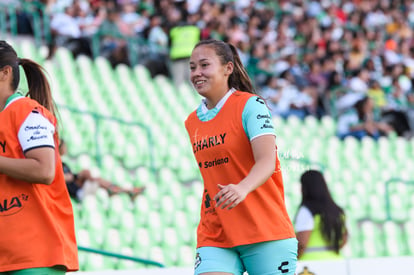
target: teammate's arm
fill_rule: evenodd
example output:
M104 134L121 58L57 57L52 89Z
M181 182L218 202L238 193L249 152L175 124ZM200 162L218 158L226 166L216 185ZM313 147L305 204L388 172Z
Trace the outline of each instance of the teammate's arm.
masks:
M0 156L0 173L4 174L13 178L33 183L50 184L53 180L55 176L55 152L53 148L49 147L42 147L29 150L25 154L26 159L19 159L11 158Z
M24 154L25 158L12 158L4 156L0 156L0 173L7 175L10 177L32 183L51 184L55 176L56 159L55 152L55 143L54 139L55 127L49 120L36 110L33 110L27 117L20 127L18 133L18 138L20 146Z

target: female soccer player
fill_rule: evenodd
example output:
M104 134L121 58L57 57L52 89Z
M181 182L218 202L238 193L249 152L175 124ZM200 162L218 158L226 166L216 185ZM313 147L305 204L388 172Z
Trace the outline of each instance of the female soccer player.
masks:
M198 93L204 97L201 105L189 115L185 123L204 183L204 191L201 212L201 218L197 231L197 244L195 274L241 274L246 270L250 275L273 274L283 274L287 275L295 273L297 257L297 243L292 224L285 207L282 174L276 150L275 135L270 113L263 99L255 95L252 83L243 67L236 49L233 45L218 40L203 40L198 43L193 50L190 60L191 81Z
M54 112L54 107L49 84L40 66L31 60L18 58L14 49L6 41L0 41L0 274L14 275L33 274L62 275L69 271L74 271L78 269L78 260L72 207L68 192L65 185L62 166L58 150L58 134L56 130L57 124ZM19 65L23 67L28 83L29 93L25 96L16 91L20 80Z

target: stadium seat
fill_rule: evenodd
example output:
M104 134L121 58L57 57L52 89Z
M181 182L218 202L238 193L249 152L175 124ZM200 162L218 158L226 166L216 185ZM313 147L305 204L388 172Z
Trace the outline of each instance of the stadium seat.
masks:
M123 221L125 213L131 212L131 216L127 216L132 218L132 205L131 200L129 195L124 193L120 193L118 194L112 195L108 206L106 215L107 217L108 226L110 226L114 228L120 228L124 226L126 221Z
M144 258L148 258L148 255L150 252L151 247L155 246L156 244L153 239L150 233L149 234L149 229L143 226L141 227L137 227L135 231L135 241L130 245L133 249L134 255L137 257Z
M85 257L86 257L84 265L84 269L88 271L97 271L112 270L116 269L117 264L118 260L114 258L109 258L99 254L92 253L88 253Z
M350 194L347 208L345 210L347 216L352 220L356 220L365 219L369 217L368 207L368 203L365 197L367 193L364 193L359 195L357 194Z
M367 220L360 223L361 230L360 239L362 250L361 257L380 257L385 256L384 245L382 237L380 233L380 230L377 224L371 221Z
M147 258L151 259L157 262L164 264L166 263L165 258L166 260L165 254L170 253L169 251L164 251L162 247L157 245L150 247L150 249Z
M168 266L176 266L181 256L179 254L179 247L181 240L179 240L178 232L177 232L175 228L171 227L165 227L163 230L162 235L162 239L161 244L160 244L164 253L165 264Z
M403 232L400 225L393 221L390 220L385 222L382 226L383 226L383 241L385 245L385 255L393 257L406 255L407 253L407 249L406 244L403 240L402 235L403 237Z
M407 248L407 254L410 255L414 255L414 219L412 219L404 223L403 224L404 234L404 238L406 242Z
M117 269L120 270L134 270L142 268L143 268L146 266L142 263L130 260L124 259L122 259L118 261ZM124 247L126 246L122 247L120 254L127 256L133 257L137 257L135 254L134 250L130 247Z
M387 218L386 208L384 200L384 194L374 193L370 193L372 194L367 194L367 198L369 207L369 218L376 222L382 222L386 220Z
M122 249L122 242L120 234L121 234L120 231L114 228L109 228L106 232L102 247L103 250L106 251L118 254L120 254ZM108 261L111 268L112 269L116 269L116 267L115 267L118 263L118 259L114 258L109 258L105 261Z
M177 253L181 256L180 257L178 261L177 266L186 267L193 266L195 261L195 247L185 245L181 245L179 248L179 252Z

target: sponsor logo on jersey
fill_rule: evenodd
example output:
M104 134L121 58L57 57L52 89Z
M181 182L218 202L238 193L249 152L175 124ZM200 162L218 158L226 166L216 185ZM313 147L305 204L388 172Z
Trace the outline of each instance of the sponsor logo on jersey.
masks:
M24 202L28 200L28 195L24 194L20 194L22 195L11 197L12 198L7 198L2 201L0 201L0 216L7 216L15 214L22 210L24 206Z
M226 133L220 133L222 134L207 137L203 137L199 139L198 140L196 136L195 138L195 142L193 142L193 152L195 153L202 150L207 149L211 147L217 146L225 143L225 141Z
M6 151L6 141L0 141L0 149L4 154Z
M223 157L225 158L220 158L209 161L204 161L204 163L201 163L200 161L199 166L201 168L208 168L212 167L217 166L228 163L229 162L229 158L227 157Z

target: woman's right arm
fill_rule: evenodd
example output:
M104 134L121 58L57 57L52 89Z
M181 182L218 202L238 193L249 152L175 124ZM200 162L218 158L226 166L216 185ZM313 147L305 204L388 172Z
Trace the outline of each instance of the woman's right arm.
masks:
M51 184L55 176L55 152L54 148L48 147L41 147L39 148L32 149L25 153L25 157L27 158L21 159L12 158L0 156L0 173L4 174L8 176L19 180L26 181L32 183Z

